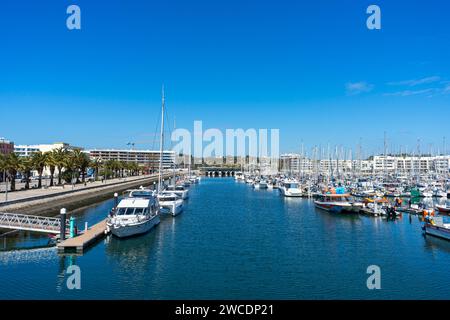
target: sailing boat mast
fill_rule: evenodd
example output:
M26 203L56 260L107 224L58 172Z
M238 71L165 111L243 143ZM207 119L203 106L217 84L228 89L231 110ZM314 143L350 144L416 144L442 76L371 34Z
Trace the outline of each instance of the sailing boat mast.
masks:
M176 162L177 156L178 155L174 154L173 171L173 185L176 186ZM174 127L173 129L175 132L176 128L176 121L174 117Z
M159 170L158 189L158 193L162 191L162 180L163 160L163 154L164 134L164 113L165 103L164 88L164 84L162 87L162 99L161 118L161 122L160 143L160 153Z

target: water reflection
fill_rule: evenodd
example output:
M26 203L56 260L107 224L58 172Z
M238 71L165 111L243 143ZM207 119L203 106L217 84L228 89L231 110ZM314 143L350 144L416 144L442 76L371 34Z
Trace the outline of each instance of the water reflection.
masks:
M30 249L12 250L10 251L0 252L0 265L19 264L36 263L40 263L43 261L50 261L54 260L57 256L56 247L43 247L45 248Z

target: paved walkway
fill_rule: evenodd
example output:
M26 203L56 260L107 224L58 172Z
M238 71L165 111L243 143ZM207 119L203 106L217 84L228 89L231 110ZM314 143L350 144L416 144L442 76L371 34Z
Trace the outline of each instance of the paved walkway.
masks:
M136 176L123 178L111 179L104 182L100 181L94 182L87 182L85 187L85 184L70 185L50 187L48 188L36 189L24 190L12 192L8 192L6 202L6 194L4 193L0 194L0 206L10 204L42 198L50 196L57 196L65 194L72 193L80 191L100 188L119 184L129 182L151 178L158 175L142 175L140 176Z

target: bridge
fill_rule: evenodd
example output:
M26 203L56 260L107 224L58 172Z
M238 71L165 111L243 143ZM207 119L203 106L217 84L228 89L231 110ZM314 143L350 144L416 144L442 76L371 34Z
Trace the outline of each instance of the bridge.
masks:
M201 173L206 176L209 177L230 177L235 176L235 173L241 171L237 168L229 167L202 167L204 168L200 168Z
M59 217L55 218L28 215L13 213L0 213L0 229L8 229L29 231L46 233L49 234L60 234L61 223L61 219Z

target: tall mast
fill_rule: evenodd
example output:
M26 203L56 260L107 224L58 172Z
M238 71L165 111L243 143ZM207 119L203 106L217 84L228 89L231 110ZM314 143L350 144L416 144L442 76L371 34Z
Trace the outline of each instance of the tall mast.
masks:
M419 164L417 165L419 166L418 169L418 182L420 182L421 178L421 158L420 141L420 137L417 141L417 145L418 161Z
M386 180L387 170L386 166L387 150L387 139L386 130L384 133L384 152L383 169L383 182L387 181Z
M158 192L158 193L162 191L162 180L163 160L163 154L164 134L164 113L165 103L164 88L164 84L162 87L162 97L161 118L161 122L160 143L160 154L159 171Z
M173 185L176 186L176 175L175 173L176 169L175 171L177 155L175 154L174 154L173 171ZM176 128L176 121L174 116L174 127L173 129L175 132Z

